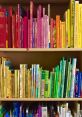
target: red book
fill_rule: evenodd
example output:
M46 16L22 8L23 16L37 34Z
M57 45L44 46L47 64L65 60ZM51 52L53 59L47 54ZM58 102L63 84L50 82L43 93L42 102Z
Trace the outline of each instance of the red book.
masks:
M8 20L8 48L12 48L12 7L9 7L9 11Z
M16 35L15 48L19 47L18 46L18 15L16 11Z
M28 48L30 48L30 20L28 18Z
M23 47L26 48L28 47L28 19L26 15L23 19L23 43L24 41L23 45L24 43Z
M20 4L18 4L18 16L17 20L18 24L17 22L18 26L18 35L17 44L17 48L20 48L21 46L21 28L20 30L21 27L20 22L21 22L20 9Z
M16 48L16 15L12 15L12 47L15 48Z
M5 17L6 10L4 8L0 8L0 48L6 48L6 15Z

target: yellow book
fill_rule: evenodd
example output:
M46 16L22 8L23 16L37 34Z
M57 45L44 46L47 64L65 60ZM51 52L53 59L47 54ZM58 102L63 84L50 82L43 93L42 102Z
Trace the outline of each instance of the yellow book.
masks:
M25 91L26 93L25 89L26 85L25 84L26 78L26 74L27 64L23 64L23 97L25 97Z
M70 49L71 45L71 41L70 28L70 9L68 9L67 12L67 25L68 37L68 46Z
M74 32L74 48L78 48L79 46L79 42L78 44L79 40L78 36L79 32L79 26L78 28L79 20L79 1L76 1L75 4L75 19Z
M78 17L78 48L81 48L81 32L82 34L81 30L82 26L81 28L81 23L82 21L80 20L81 16L80 8L80 4L79 4Z
M8 84L7 89L7 96L8 98L12 98L12 84L11 80L12 82L11 77L11 72L7 66L7 71L8 71L7 75L8 73L7 78L7 86Z
M24 65L20 64L20 98L23 98L23 66Z
M17 82L17 95L19 99L20 96L20 72L21 71L17 70L17 79L18 77Z
M65 22L62 22L62 48L65 48L66 46L66 35L65 26Z
M79 6L80 12L79 10L80 14L80 21L79 25L80 31L80 37L81 49L82 47L82 4L79 4Z
M18 91L17 86L18 88L17 84L18 86L18 70L15 70L15 98L19 97L18 96Z
M66 46L67 48L69 44L68 37L68 9L65 13L65 26L66 38Z
M28 70L28 77L27 75L28 79L27 85L28 89L28 98L31 98L31 73L29 69Z
M71 35L71 47L74 47L74 27L75 23L74 25L75 15L75 0L70 0L70 22L71 26L70 24L71 28L70 26L71 31L70 29Z

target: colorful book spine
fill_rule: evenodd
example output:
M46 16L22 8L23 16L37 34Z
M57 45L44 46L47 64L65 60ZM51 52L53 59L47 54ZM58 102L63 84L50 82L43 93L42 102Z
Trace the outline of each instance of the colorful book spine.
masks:
M60 46L60 16L58 15L56 15L56 36L57 48L61 47Z
M74 20L75 14L75 0L70 0L70 16L71 20L70 18L71 23L70 21L71 25L70 24L71 28L71 47L74 47L74 24L75 20L74 22L75 18Z
M6 10L4 8L0 8L0 48L6 48L6 19L5 14Z
M75 79L75 75L76 71L75 73L76 68L76 64L77 60L76 58L73 58L72 65L72 77L71 86L70 95L73 99L74 95L74 89Z

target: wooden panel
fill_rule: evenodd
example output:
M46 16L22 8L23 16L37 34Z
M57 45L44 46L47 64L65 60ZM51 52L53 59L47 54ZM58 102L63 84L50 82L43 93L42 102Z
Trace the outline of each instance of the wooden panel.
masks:
M58 3L65 4L67 3L71 0L33 0L35 4L49 4L47 3L56 4L54 3L58 4L56 3L60 4ZM0 0L0 4L12 4L12 5L16 4L20 2L22 4L26 4L26 1L29 5L30 0Z
M70 102L76 101L74 102L82 101L82 98L0 98L0 101L25 101L30 102L28 101L32 102L34 101L38 102L36 101L43 102L41 101L49 102L50 100L50 102L54 101L67 102L68 100L68 102L72 101Z
M25 52L21 51L23 52L0 52L0 56L9 57L11 61L12 61L15 66L15 67L19 67L20 62L21 63L25 63L26 64L27 62L28 65L35 64L41 64L39 65L43 66L43 68L52 70L52 68L56 66L58 63L59 65L59 62L62 57L67 57L65 58L70 57L77 57L78 58L78 62L77 67L79 67L80 63L80 59L79 61L80 57L79 59L80 52L77 51L76 53L76 51L74 52L69 51L71 52L65 52L61 51L63 52L60 51L56 52L58 51L54 52L53 51L51 52Z

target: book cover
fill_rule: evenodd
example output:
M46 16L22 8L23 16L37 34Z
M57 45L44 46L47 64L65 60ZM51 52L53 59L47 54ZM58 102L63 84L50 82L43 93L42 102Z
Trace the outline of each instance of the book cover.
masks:
M28 30L28 19L26 15L23 19L23 43L24 43L23 47L26 48L28 47L28 32L27 34Z
M75 18L75 0L70 0L70 17L71 29L71 47L74 47L74 24L75 20L74 22Z
M57 46L55 47L59 48L60 46L60 16L58 15L56 15L56 38Z
M6 10L4 8L0 7L0 48L6 48L6 18L5 14Z

